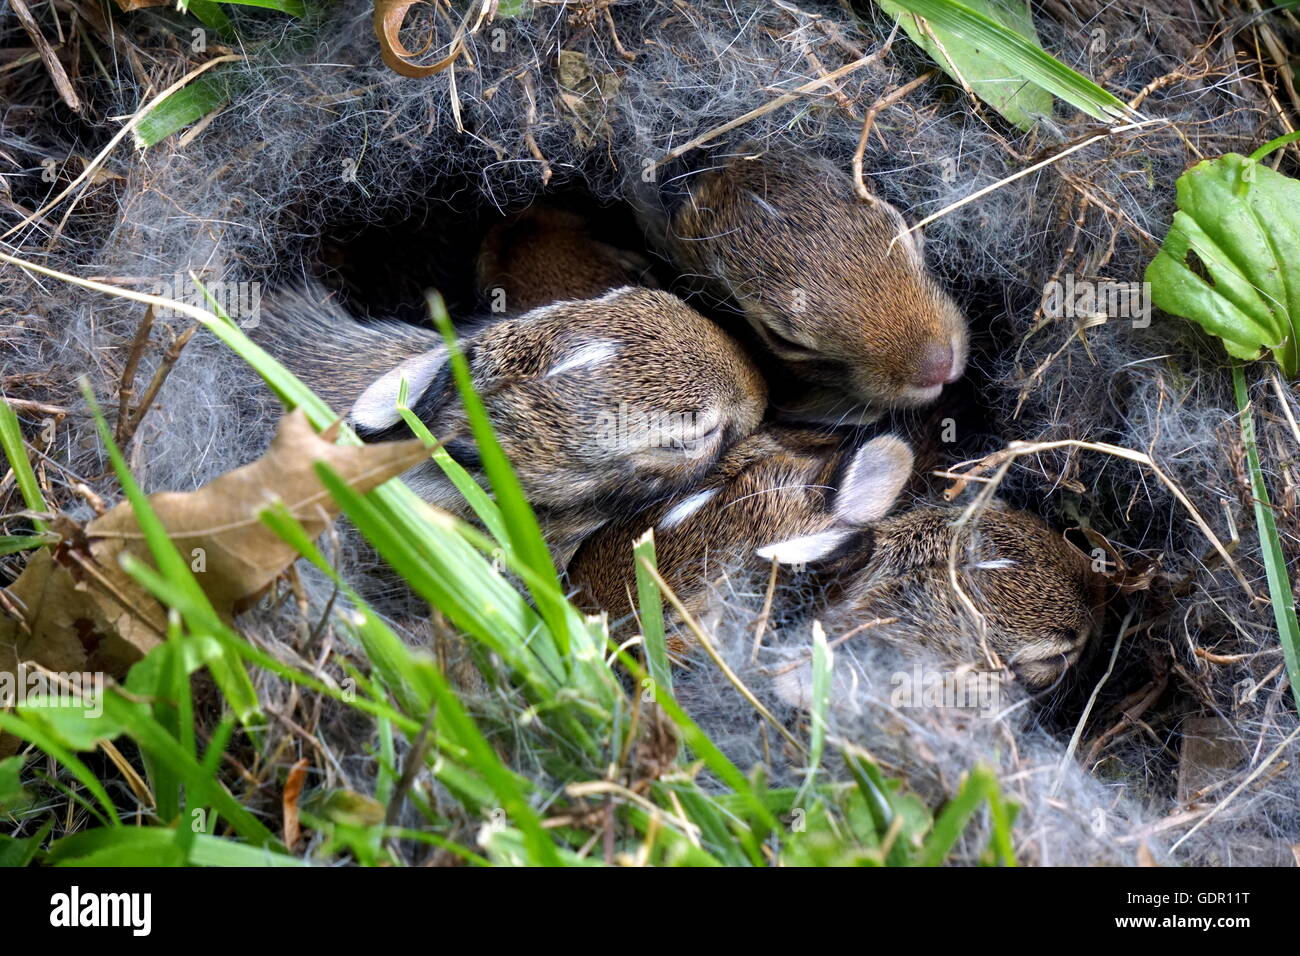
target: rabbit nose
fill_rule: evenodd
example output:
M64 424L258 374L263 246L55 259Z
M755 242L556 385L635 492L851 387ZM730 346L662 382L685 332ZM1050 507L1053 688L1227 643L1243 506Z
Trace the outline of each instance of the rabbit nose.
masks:
M955 381L961 372L956 366L953 346L948 343L941 345L929 345L920 363L914 382L915 387L930 388Z

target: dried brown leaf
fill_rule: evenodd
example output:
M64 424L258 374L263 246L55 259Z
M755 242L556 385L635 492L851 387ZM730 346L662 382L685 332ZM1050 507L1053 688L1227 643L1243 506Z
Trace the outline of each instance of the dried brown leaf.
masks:
M282 801L284 842L289 851L293 853L301 835L299 816L299 801L306 778L306 771L310 764L309 759L303 758L296 762L290 770L284 787Z
M432 64L415 64L408 61L420 53L408 50L400 41L400 32L408 10L421 0L375 0L373 14L373 28L379 42L381 59L394 72L409 78L423 78L435 75L450 67L461 54L462 46L459 36L454 40L451 51L446 57Z
M316 462L324 462L355 490L366 492L424 459L428 453L418 440L349 447L334 444L337 428L317 435L301 410L285 416L272 443L262 459L227 473L192 493L162 492L150 496L151 505L216 610L227 619L256 600L299 555L260 521L257 514L273 502L282 502L313 538L323 532L339 511L313 471ZM64 538L56 549L37 551L7 593L11 604L20 609L20 620L0 619L0 671L16 672L18 661L34 661L51 670L63 672L101 671L119 677L163 638L167 611L122 569L121 560L127 554L152 565L152 557L129 502L124 501L83 527L63 518L55 528Z

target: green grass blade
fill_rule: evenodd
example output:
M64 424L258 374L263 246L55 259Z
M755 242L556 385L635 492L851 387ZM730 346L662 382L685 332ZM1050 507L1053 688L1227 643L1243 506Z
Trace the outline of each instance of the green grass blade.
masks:
M60 539L57 534L41 534L43 535L20 536L0 535L0 557L57 543Z
M1241 416L1241 430L1254 501L1255 518L1275 621L1288 671L1294 699L1300 707L1300 624L1297 619L1294 597L1289 578L1287 562L1276 525L1256 443L1254 419L1250 409L1249 397L1242 365L1238 363L1233 366L1234 391Z
M408 406L408 384L404 377L399 386L397 411L416 437L433 450L430 456L454 485L495 540L503 547L510 548L510 538L499 508L462 465L455 461Z
M712 741L690 717L666 688L657 682L651 683L657 703L678 727L682 739L726 785L741 796L763 832L762 836L778 827L778 822L761 797L756 787ZM619 658L639 684L646 674L633 658L624 651L619 651Z
M262 520L335 581L361 611L362 619L357 631L372 663L379 671L388 689L409 702L412 715L422 717L430 708L444 706L450 688L441 672L430 659L417 659L412 652L345 583L307 536L299 524L282 506L262 512ZM450 735L457 747L448 756L468 763L472 761L474 741L461 740L454 732ZM510 775L514 791L523 792L528 782L500 765L501 771ZM419 724L408 720L404 727L413 740ZM433 742L438 749L447 750L446 741L435 733ZM477 736L477 727L467 716ZM486 804L480 803L477 808L482 809Z
M1095 83L1054 58L1031 40L984 14L957 0L890 0L883 8L898 8L926 19L935 30L947 32L988 53L1027 79L1097 120L1131 119L1135 114L1122 101Z
M18 419L13 409L0 394L0 446L14 473L16 482L27 508L33 512L47 513L49 509L44 499L27 454ZM47 526L44 521L33 520L33 525L37 531L47 531Z
M824 630L819 622L815 622L813 627L812 704L810 715L810 738L808 766L805 778L795 801L799 805L803 805L815 779L824 752L828 723L833 655L827 643Z
M490 785L500 800L503 808L524 834L527 845L538 863L552 865L558 862L555 844L541 824L540 818L526 799L518 777L505 766L469 716L439 670L429 661L423 670L440 720L445 722L453 738L465 748L468 760ZM321 466L318 470L331 493L339 500L342 492L351 490L325 467ZM395 653L396 636L389 631L386 636L387 653ZM355 507L361 497L351 493L356 500L349 502ZM372 617L373 624L382 627L379 621ZM399 663L394 670L405 670Z
M915 857L913 866L939 866L943 864L981 802L995 796L998 788L996 779L989 769L981 766L973 769L967 776L958 792L948 803L935 822L934 827Z
M646 662L651 679L665 688L667 692L672 693L672 678L666 642L662 596L657 582L647 568L658 568L653 531L651 527L634 543L633 550L640 622L645 645Z
M278 839L232 796L215 777L207 773L197 761L153 716L146 706L127 700L115 690L109 690L103 698L105 716L122 726L141 749L145 750L183 781L191 805L200 801L218 812L238 834L255 845L279 847ZM180 826L189 827L189 820L182 820Z
M219 67L208 74L199 77L189 84L173 93L157 104L141 121L133 132L136 149L147 149L196 122L229 102L235 90L229 71L223 73Z
M430 308L433 319L447 342L451 367L482 462L515 552L542 580L555 582L554 591L560 591L558 574L532 509L526 498L521 485L496 437L483 404L472 383L468 366L460 349L448 314L440 298L430 297ZM566 666L570 648L569 618L562 601L557 603L550 594L533 592L533 597Z
M46 865L69 866L114 865L158 865L157 859L175 848L175 832L169 828L141 826L111 829L98 828L66 836L54 842L45 859ZM308 865L304 860L262 847L256 847L205 834L196 834L190 853L181 856L181 860L197 866L232 867L303 867Z

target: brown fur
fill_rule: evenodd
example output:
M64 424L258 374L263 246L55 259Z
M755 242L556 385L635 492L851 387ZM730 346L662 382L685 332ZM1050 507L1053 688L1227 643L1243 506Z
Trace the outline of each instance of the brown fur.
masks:
M363 391L397 364L441 346L443 338L433 330L397 321L359 322L340 305L334 295L315 285L304 289L282 289L269 304L263 306L260 322L248 332L255 341L301 379L341 417L345 415Z
M871 630L872 638L933 648L954 661L979 661L982 654L971 622L952 590L948 575L949 548L960 508L922 508L854 525L849 484L856 481L851 463L872 458L871 444L850 455L831 437L790 429L766 428L738 444L699 487L718 492L682 522L666 529L662 522L675 503L661 503L639 515L609 524L583 543L568 571L579 601L592 610L605 609L616 618L630 613L633 587L632 541L653 525L660 573L693 615L700 611L708 594L710 572L735 568L738 560L757 572L756 550L773 551L780 561L806 560L833 600L823 617L836 634L875 618L898 618L896 622ZM994 503L967 532L957 552L958 580L986 621L986 644L1031 688L1047 687L1076 662L1093 630L1095 613L1103 597L1086 559L1038 518ZM870 510L882 512L907 476L911 459L899 459L892 482L878 474L868 480L884 483Z
M674 296L655 290L624 288L593 300L563 302L481 326L461 340L476 390L557 555L566 559L581 537L612 517L680 491L707 474L727 446L756 428L765 406L765 384L742 350L716 326ZM264 323L261 340L337 408L352 405L351 422L367 441L406 436L408 430L392 409L399 377L411 384L408 405L455 457L474 472L479 463L439 336L393 322L362 326L336 308L326 317L308 306L314 296L283 299ZM465 516L466 504L435 463L429 461L405 476L426 500ZM641 415L658 417L660 427L641 428Z
M1078 660L1096 626L1096 614L1104 599L1101 578L1091 572L1088 560L1038 517L994 503L966 532L956 554L957 580L984 619L984 639L990 649L1032 690L1052 685ZM891 517L873 527L874 545L865 566L850 578L845 596L838 609L843 624L897 616L898 621L880 630L877 637L927 646L959 661L981 661L981 648L971 640L976 627L952 589L949 573L949 550L960 508L924 508Z
M648 528L654 528L657 565L667 584L692 612L698 611L711 574L766 543L796 535L817 532L830 523L833 474L842 456L839 438L804 430L771 426L745 438L722 457L714 471L679 499L660 502L640 513L614 521L586 541L570 566L569 576L577 591L575 599L590 611L606 610L617 619L631 612L634 585L632 543ZM671 529L661 526L666 513L683 499L712 489L717 493L696 512Z
M594 298L612 289L628 285L652 286L648 261L642 256L595 240L581 216L553 207L535 205L513 220L493 227L482 242L477 265L478 290L496 311L519 313L557 301ZM501 308L495 308L498 294Z
M906 225L900 214L882 199L870 204L857 197L847 176L829 163L793 154L737 156L690 178L690 193L661 229L666 252L682 270L692 274L706 288L735 301L770 350L804 381L876 407L918 405L934 400L941 386L925 385L927 361L935 349L952 348L952 378L964 367L968 336L963 315L925 269L919 235L894 239ZM820 394L812 404L833 409L836 402Z

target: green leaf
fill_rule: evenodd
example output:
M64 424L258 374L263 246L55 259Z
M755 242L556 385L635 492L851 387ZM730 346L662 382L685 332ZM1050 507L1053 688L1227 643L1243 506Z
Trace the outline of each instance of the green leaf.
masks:
M0 836L0 867L5 868L25 867L34 859L53 826L55 820L50 816L37 833L30 837L20 838Z
M228 17L215 0L187 0L180 0L181 8L186 9L207 26L215 30L223 37L230 36L232 29L232 25Z
M1122 101L1045 52L1038 42L1027 4L1019 0L879 0L881 8L897 17L904 30L952 76L959 72L977 95L1013 123L1028 130L1039 116L1050 114L1052 94L1098 120L1126 119L1134 115ZM909 14L924 18L930 31L928 35ZM937 39L948 55L938 49Z
M1289 379L1300 375L1300 351L1297 347L1297 324L1300 314L1300 182L1261 165L1256 159L1231 153L1217 159L1200 162L1177 180L1177 211L1161 249L1145 271L1154 304L1166 312L1192 320L1222 340L1229 356L1253 360L1269 349Z
M1255 434L1255 427L1243 370L1240 365L1234 365L1233 374L1235 395L1241 414L1241 432L1246 453L1257 527L1275 621L1289 674L1293 697L1300 706L1300 623L1297 618L1294 596L1289 578L1287 561L1273 514L1273 510L1260 461Z
M275 10L286 13L299 18L305 16L306 8L303 0L223 0L223 2L241 6L249 6ZM193 6L193 0L191 0L191 6Z
M991 804L1000 798L996 777L988 767L978 766L969 773L958 792L949 802L936 820L932 831L915 858L914 865L923 866L937 866L942 865L982 801L988 800Z
M56 699L46 699L42 694L29 695L19 708L19 712L29 725L40 728L63 746L74 751L85 752L94 750L100 740L113 740L122 734L124 728L103 712L103 699L81 703L61 702Z
M16 482L27 508L35 512L45 513L49 510L44 500L28 457L16 413L0 394L0 446L14 473ZM32 521L37 531L46 531L46 525L42 521Z
M55 841L45 859L46 864L62 866L155 866L191 864L200 866L279 867L300 867L308 865L300 859L264 848L249 846L206 834L197 834L188 856L177 853L176 832L168 828L143 826L137 827L86 830Z
M31 799L30 795L22 785L20 778L21 771L26 761L26 756L16 755L0 760L0 813L13 814L29 805Z
M977 42L968 41L959 33L928 23L922 24L915 15L907 13L900 3L882 0L880 7L895 16L906 33L953 77L964 81L977 96L1014 124L1026 130L1032 128L1038 117L1051 115L1053 102L1052 93L1033 83ZM1039 41L1027 3L1016 0L968 0L969 7L1037 45Z
M25 719L29 712L9 713L0 711L0 731L7 732L31 743L63 765L97 800L109 819L116 825L119 821L116 810L104 787L84 763L54 735Z
M199 77L159 102L142 120L132 133L137 149L146 149L203 118L229 101L234 91L230 71L222 71L219 66L210 73Z
M3 556L56 543L61 539L56 533L31 536L18 536L0 535L0 556Z

